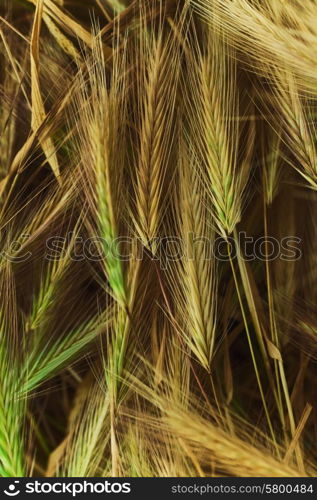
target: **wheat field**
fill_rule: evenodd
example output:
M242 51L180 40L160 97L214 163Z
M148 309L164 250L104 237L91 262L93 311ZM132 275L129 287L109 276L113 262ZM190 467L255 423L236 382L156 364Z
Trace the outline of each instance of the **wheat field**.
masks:
M316 403L317 301L317 1L311 0L0 0L0 476L5 477L198 477L283 477L316 476L317 407Z

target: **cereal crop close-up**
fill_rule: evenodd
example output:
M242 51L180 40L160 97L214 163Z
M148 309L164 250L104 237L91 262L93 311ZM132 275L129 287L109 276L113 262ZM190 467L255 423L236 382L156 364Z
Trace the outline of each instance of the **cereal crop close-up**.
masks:
M317 63L317 0L0 0L0 477L317 477Z

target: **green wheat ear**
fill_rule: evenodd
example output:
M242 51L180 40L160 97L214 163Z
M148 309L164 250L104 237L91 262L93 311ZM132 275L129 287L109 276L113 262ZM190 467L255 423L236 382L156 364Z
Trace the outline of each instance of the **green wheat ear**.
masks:
M0 475L3 477L23 477L25 473L24 456L23 426L25 414L26 400L20 398L18 381L19 377L19 372L17 362L12 355L12 351L7 348L8 340L5 335L3 315L0 312L0 369L1 373L0 384Z

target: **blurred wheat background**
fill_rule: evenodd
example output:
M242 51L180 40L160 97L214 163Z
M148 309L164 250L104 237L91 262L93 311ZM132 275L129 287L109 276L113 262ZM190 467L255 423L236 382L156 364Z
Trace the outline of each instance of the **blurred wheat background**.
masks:
M316 404L317 319L317 133L317 1L311 0L0 0L0 476L316 476L317 409ZM288 237L299 244L297 253L271 258L271 240L279 242ZM247 258L239 238L241 234L263 243L261 257ZM210 257L206 243L220 242L222 258ZM175 259L179 241L186 242L186 252Z

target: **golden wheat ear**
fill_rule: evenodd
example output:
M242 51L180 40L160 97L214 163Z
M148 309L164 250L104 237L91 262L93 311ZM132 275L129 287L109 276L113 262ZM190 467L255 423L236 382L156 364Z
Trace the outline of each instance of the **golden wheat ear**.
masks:
M179 68L179 44L173 32L165 32L162 26L152 28L142 24L135 52L137 72L137 85L135 98L136 114L138 118L138 150L136 154L137 167L134 183L136 210L137 215L134 219L134 224L138 235L145 246L155 250L151 243L160 233L167 191L171 182L170 165L171 154L173 150L176 107L176 98Z
M276 74L273 80L273 99L283 118L283 130L282 139L286 146L289 152L287 159L288 163L293 166L315 191L317 187L317 155L315 139L316 135L315 117L311 114L312 110L310 106L309 96L301 94L296 82L293 74L289 72L285 72L276 70Z
M234 58L235 54L229 50L224 36L219 34L212 28L206 28L205 37L205 48L203 53L194 39L194 43L197 56L188 60L187 103L187 110L189 126L189 148L197 153L197 162L201 167L201 172L206 190L210 198L210 205L217 231L225 237L231 234L241 218L243 197L249 174L250 165L243 166L239 164L239 116L237 72L237 66Z
M210 371L214 351L216 334L217 300L217 271L213 251L215 235L207 206L208 206L208 198L202 182L200 169L195 156L189 154L184 145L180 151L179 172L180 191L179 198L176 202L175 218L179 220L182 249L182 254L171 274L171 293L178 310L179 318L185 318L184 324L179 325L181 334L192 352L206 370ZM179 275L179 285L175 288L175 274Z

